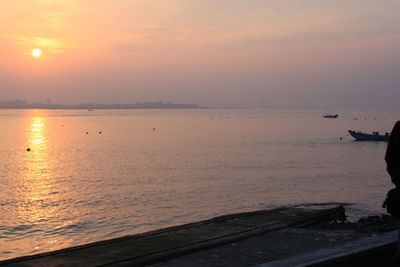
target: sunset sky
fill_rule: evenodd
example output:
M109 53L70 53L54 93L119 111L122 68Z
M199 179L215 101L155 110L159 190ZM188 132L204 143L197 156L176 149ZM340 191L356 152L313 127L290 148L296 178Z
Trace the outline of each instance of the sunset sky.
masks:
M399 108L400 93L400 1L394 0L202 0L0 0L0 101L18 99L43 102L49 97L53 103L70 104L87 102L110 103L130 103L159 100L200 104L207 106L260 107L377 108ZM34 49L40 49L42 55L35 57L31 54Z

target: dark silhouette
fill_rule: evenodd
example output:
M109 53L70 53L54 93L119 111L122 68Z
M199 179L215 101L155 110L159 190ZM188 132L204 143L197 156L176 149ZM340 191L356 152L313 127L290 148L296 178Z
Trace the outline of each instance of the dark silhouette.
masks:
M397 187L392 189L387 192L387 195L382 207L386 209L388 213L395 217L400 217L400 188Z
M387 164L387 170L391 178L392 183L396 185L397 188L400 188L400 121L398 121L395 125L391 133L389 142L387 148L385 158L385 160Z
M396 217L400 217L400 120L395 125L390 136L389 142L387 148L385 158L387 165L387 170L391 178L392 183L397 187L392 189L388 192L385 200L383 206L391 215Z
M387 193L387 197L384 203L384 206L390 214L396 217L399 217L400 205L400 167L400 121L397 121L391 133L385 156L385 160L387 164L387 170L391 178L392 183L397 187L392 189ZM399 230L399 240L397 244L397 248L394 256L393 257L393 266L400 266L400 232Z

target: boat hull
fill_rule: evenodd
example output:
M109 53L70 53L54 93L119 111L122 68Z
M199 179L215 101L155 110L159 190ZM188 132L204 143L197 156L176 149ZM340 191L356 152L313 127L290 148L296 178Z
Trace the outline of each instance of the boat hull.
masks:
M357 140L362 141L384 141L388 142L390 138L390 135L389 135L369 134L351 130L348 131L351 136Z
M334 118L334 119L338 118L338 114L330 115L332 114L328 114L323 116L325 118Z

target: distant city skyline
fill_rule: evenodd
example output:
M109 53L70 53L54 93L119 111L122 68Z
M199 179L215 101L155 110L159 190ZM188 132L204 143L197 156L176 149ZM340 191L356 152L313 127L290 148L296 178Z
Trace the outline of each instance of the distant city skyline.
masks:
M140 1L123 0L112 2L104 0L54 0L2 1L0 23L5 26L0 28L0 100L25 99L30 102L45 102L48 97L53 103L76 104L88 102L118 104L164 100L179 103L190 103L213 107L364 108L399 108L400 88L400 2L371 0L295 1L261 0L246 1L232 0L168 0Z
M0 101L0 108L15 109L33 109L37 108L42 109L146 109L150 108L159 109L182 109L205 108L195 104L185 103L176 103L159 101L151 102L141 102L131 103L117 104L97 103L91 102L87 103L71 104L52 103L48 98L46 103L40 102L33 102L31 103L27 101L19 99L12 101Z

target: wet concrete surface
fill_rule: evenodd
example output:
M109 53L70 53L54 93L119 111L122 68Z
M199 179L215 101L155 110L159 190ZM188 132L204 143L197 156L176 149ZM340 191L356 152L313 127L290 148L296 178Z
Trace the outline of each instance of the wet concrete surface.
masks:
M398 229L398 221L390 216L370 216L353 223L330 220L298 227L291 227L267 233L249 238L245 240L228 244L214 248L207 249L188 255L155 264L154 266L172 267L189 266L193 267L208 266L254 266L271 263L271 266L292 266L284 259L293 258L293 262L300 264L301 260L295 260L296 256L300 257L307 255L303 260L304 262L313 257L317 258L319 252L322 255L324 250L335 249L339 248L345 244L366 245L355 241L371 238L375 238L374 242L380 239L381 234ZM367 252L372 256L369 258L364 255L356 260L349 260L349 256L340 260L323 261L312 266L399 266L391 261L394 253L392 244L385 250ZM380 255L372 255L372 253L379 254ZM367 239L366 243L371 244ZM397 240L397 231L395 234ZM309 266L305 262L305 266Z
M57 251L2 261L0 265L11 266L154 266L251 266L287 258L324 248L332 247L383 232L398 227L390 217L380 217L367 219L362 223L349 223L343 222L343 217L338 216L338 207L318 209L285 207L278 209L257 211L223 216L203 221L115 239L103 241Z
M318 230L299 228L287 228L253 237L239 242L235 242L214 248L201 251L154 265L157 266L189 266L193 267L208 266L252 266L293 256L293 255L300 254L320 249L324 247L330 247L355 240L366 236L360 233L355 233L350 230Z

